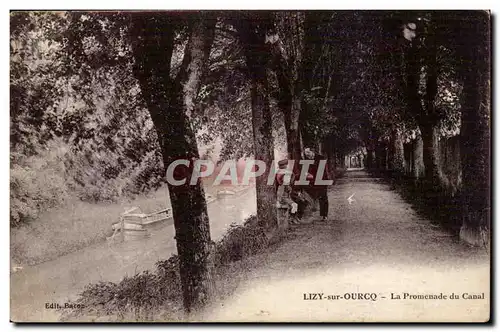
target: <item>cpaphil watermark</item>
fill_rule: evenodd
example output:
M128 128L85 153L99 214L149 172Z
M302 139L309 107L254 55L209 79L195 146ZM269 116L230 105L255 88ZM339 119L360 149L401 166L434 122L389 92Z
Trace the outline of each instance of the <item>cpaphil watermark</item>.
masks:
M277 161L273 160L271 171L266 172L267 168L265 161L251 159L245 161L242 175L235 160L228 160L223 163L216 176L213 185L220 185L223 181L232 185L249 185L252 180L263 176L267 176L267 185L274 185L278 174L283 174L283 184L288 185L292 182L292 176L294 176L296 185L308 185L313 184L319 186L333 185L333 180L329 179L325 179L326 171L326 160L319 160L314 177L309 173L311 166L315 164L315 160L304 159L298 161L300 171L296 176L293 171L295 164L295 160L289 160L286 168L275 167ZM212 176L217 167L211 160L195 159L197 160L179 159L172 162L168 167L166 173L167 182L173 186L196 185L200 179ZM178 171L180 168L189 169L193 170L189 172Z

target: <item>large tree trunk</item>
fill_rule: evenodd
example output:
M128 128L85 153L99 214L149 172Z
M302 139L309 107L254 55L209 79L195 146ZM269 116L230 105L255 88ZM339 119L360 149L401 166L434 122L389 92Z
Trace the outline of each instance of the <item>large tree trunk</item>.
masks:
M403 141L401 133L398 129L393 129L391 135L390 156L389 161L390 159L389 167L392 172L396 175L400 175L404 174L405 167L404 152Z
M276 199L276 193L273 186L267 185L268 174L272 167L273 155L273 143L271 123L271 119L266 72L264 67L260 71L254 71L251 84L252 112L252 118L254 145L254 155L256 159L264 162L266 166L266 170L263 175L256 179L257 207L257 215L259 225L267 228L277 226L277 218L275 205Z
M420 129L422 135L423 149L423 158L425 173L425 178L437 188L439 186L443 183L443 177L440 171L439 166L439 133L437 128L431 125L421 126Z
M274 152L272 132L272 128L271 113L269 99L269 90L266 70L270 60L270 48L266 42L266 33L270 24L267 12L260 17L261 14L254 14L259 17L252 18L244 17L234 23L238 31L243 47L251 83L252 124L253 128L254 152L255 159L265 162L266 168L264 174L256 178L257 210L257 217L259 226L269 229L277 227L276 192L273 186L267 185L268 174L271 170Z
M285 130L286 134L288 158L294 160L298 163L301 158L301 147L299 125L299 118L301 110L301 95L293 95L289 88L288 81L284 79L285 75L281 73L278 74L279 79L278 80L280 87L280 99L279 104L284 116Z
M372 169L376 168L376 161L375 150L376 146L374 137L373 136L373 131L369 130L366 137L365 138L365 145L367 153L366 160L366 166L368 169Z
M292 106L289 112L284 113L285 121L285 126L287 138L288 156L290 159L294 160L298 163L301 158L301 153L298 122L300 111L300 96L294 96L292 99Z
M275 65L279 91L278 106L283 113L284 117L285 130L287 143L288 158L295 160L297 150L300 160L300 140L298 126L298 117L295 124L293 111L292 113L293 97L289 79L287 77L287 68L285 65L281 54L275 55L276 61L276 65ZM298 112L297 117L300 113L300 107Z
M437 78L438 74L437 61L437 52L435 30L431 29L428 38L428 45L425 56L426 68L426 93L424 97L424 102L425 108L421 109L421 113L419 119L419 127L421 132L423 143L423 154L425 170L425 176L427 180L437 188L442 186L444 180L439 168L439 144L438 115L435 105L435 101L437 93Z
M382 142L377 142L375 146L376 165L377 169L381 170L385 170L387 168L386 165L386 156L387 152L386 149L385 144L381 143Z
M336 174L336 162L335 145L335 141L333 136L330 137L324 141L324 147L326 154L325 152L327 159L327 166L329 170L331 178L331 179L335 181Z
M412 160L413 158L412 176L417 179L421 178L423 177L425 173L425 169L423 157L423 142L422 138L419 134L414 141L413 144L413 152L412 150L413 155Z
M194 100L198 92L203 68L208 56L216 21L200 16L193 17L190 23L191 32L181 68L174 81L170 77L170 59L172 55L175 26L165 13L157 14L152 13L142 14L133 13L132 16L133 48L135 60L134 74L138 80L141 90L157 131L163 156L164 166L167 170L171 163L179 159L186 159L192 161L199 158L195 134L191 126L190 116L194 106ZM176 234L177 249L180 263L180 272L183 294L184 308L188 312L200 309L209 303L213 292L212 265L212 255L213 244L211 240L208 214L203 187L200 181L195 185L189 185L193 168L177 166L173 176L179 180L186 179L185 184L178 186L168 184Z
M441 184L443 179L439 172L438 163L439 158L438 143L439 134L437 129L438 119L438 113L435 106L435 101L437 93L437 78L438 74L437 61L436 28L432 24L426 37L426 48L419 49L415 39L406 54L407 99L410 111L412 112L419 125L422 136L423 144L423 156L425 168L425 178L437 189ZM424 60L426 76L426 81L425 96L420 96L419 89L421 71L422 67L421 60Z
M490 57L491 53L490 42L490 33L491 29L489 12L477 11L472 14L467 27L467 42L462 52L464 59L464 82L461 127L462 184L463 220L459 238L473 245L487 246L489 242L490 220L490 95Z
M374 157L375 151L370 149L367 149L366 162L366 168L369 169L373 169L374 167Z
M302 60L305 48L305 15L301 12L281 12L276 14L278 22L278 34L281 44L274 43L272 49L274 54L280 95L279 105L284 114L288 151L288 158L298 161L301 156L299 124L299 119L302 107L303 80L304 68L303 70Z

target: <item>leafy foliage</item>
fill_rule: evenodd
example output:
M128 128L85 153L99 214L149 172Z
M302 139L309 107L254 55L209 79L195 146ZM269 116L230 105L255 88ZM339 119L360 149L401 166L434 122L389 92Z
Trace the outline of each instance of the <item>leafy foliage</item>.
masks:
M64 165L64 160L68 149L63 145L58 144L54 141L49 141L48 147L43 149L39 148L40 154L27 157L16 157L17 162L12 164L10 174L10 219L12 225L18 225L22 222L32 220L38 216L40 212L47 208L57 206L65 201L70 190L66 178L66 169Z
M156 188L161 184L163 170L155 131L148 113L142 104L138 87L131 73L132 67L120 20L112 22L113 17L106 17L98 14L34 12L12 13L11 22L11 188L11 216L13 225L35 218L40 211L64 202L63 197L70 195L89 201L113 200L123 195L132 195ZM38 165L47 156L46 149L63 149L67 151L55 160L49 160L42 170ZM59 178L49 185L40 179L48 179L44 172L58 174Z
M40 210L64 202L59 196L72 195L88 201L112 200L125 195L132 195L157 188L163 179L162 160L155 130L143 100L142 93L133 74L135 63L131 52L130 17L121 12L16 12L11 15L11 151L13 224L35 217ZM301 78L301 88L296 92L302 99L300 122L302 136L306 144L329 141L334 142L336 153L344 154L375 142L388 143L394 130L401 132L405 142L414 139L418 133L418 118L410 108L405 91L408 81L404 74L408 61L404 54L411 43L422 56L435 43L438 73L435 106L438 127L442 136L451 137L459 132L463 74L461 70L463 46L460 42L460 23L464 18L457 12L402 11L324 12L273 12L267 38L291 69L300 49L298 31L288 23L299 16L304 16L305 51L298 63L304 68L302 73L287 72ZM215 37L202 87L198 95L192 120L199 144L205 146L207 151L221 151L214 159L234 159L251 155L253 151L249 75L242 52L242 46L234 27L234 19L239 13L218 13ZM46 167L63 179L60 193L52 192L53 198L30 199L42 191L42 182L30 180L43 175L30 157L44 158L46 149L66 148L59 158L60 165L51 161ZM180 69L187 41L187 27L185 13L177 13L170 23L175 31L170 76L176 76ZM279 113L280 99L275 69L269 64L268 71L274 132L283 134L283 116ZM419 57L419 103L426 97L425 84L428 75L428 59Z
M204 80L204 84L200 91L198 113L195 119L195 127L199 129L199 139L202 144L211 144L215 141L219 141L222 147L219 158L223 160L234 159L251 155L253 150L250 98L250 94L247 69L244 60L240 43L233 26L221 20L216 27L216 32L211 54L209 59L208 70Z

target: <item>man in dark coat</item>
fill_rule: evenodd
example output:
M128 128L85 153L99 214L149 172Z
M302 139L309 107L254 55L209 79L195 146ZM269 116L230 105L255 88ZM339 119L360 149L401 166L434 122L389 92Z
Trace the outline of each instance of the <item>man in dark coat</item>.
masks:
M307 147L304 151L305 158L310 160L314 160L314 163L309 166L308 173L312 175L312 180L310 181L309 190L313 198L318 200L320 209L320 213L321 221L326 222L328 215L328 203L327 186L329 185L323 184L316 184L317 179L322 180L332 180L328 167L328 163L325 157L321 155L315 153L315 151ZM320 161L323 161L325 165L324 172L318 172L319 168Z

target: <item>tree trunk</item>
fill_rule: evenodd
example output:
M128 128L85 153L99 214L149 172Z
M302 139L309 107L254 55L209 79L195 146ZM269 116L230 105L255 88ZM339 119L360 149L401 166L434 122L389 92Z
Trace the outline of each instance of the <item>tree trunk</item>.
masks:
M331 177L331 179L335 181L336 173L335 175L336 171L335 158L336 158L335 154L334 145L334 141L333 137L328 138L330 139L325 140L324 145L325 150L327 159L328 167Z
M284 114L288 151L288 158L298 161L301 157L299 119L302 107L303 79L303 67L302 60L305 48L305 15L301 12L277 12L279 35L281 42L279 47L274 43L272 49L275 59L275 67L278 80L280 95L279 105Z
M268 174L272 166L273 154L273 143L271 123L271 118L266 72L264 67L262 70L256 71L255 69L252 79L251 87L252 109L252 118L254 145L254 154L256 159L264 162L266 166L266 172L261 176L256 179L257 207L257 214L259 225L267 228L277 226L277 218L275 205L276 199L276 194L273 186L267 185Z
M436 27L431 24L426 37L426 47L420 50L415 40L413 42L406 55L406 65L407 99L410 111L414 116L419 126L422 135L423 145L423 157L425 168L425 178L437 189L442 183L442 177L439 171L439 166L438 162L439 158L438 141L439 135L437 127L439 117L435 105L435 101L437 93L437 79L438 73L437 60ZM419 93L420 78L422 66L422 60L425 67L426 77L425 96L422 98Z
M468 35L466 48L462 52L464 59L464 81L461 128L462 188L463 217L460 238L473 245L488 246L490 239L490 169L490 66L491 53L490 44L490 33L491 29L489 12L475 11L471 18L467 29Z
M243 45L243 48L250 77L251 86L252 123L253 129L254 151L255 159L265 162L266 168L264 174L256 178L257 210L257 217L259 226L268 229L277 227L277 212L275 206L277 198L274 186L267 185L268 174L271 170L274 152L272 130L271 112L270 108L268 83L266 70L269 64L270 58L270 46L265 42L267 29L270 25L270 18L263 14L262 18L258 13L259 17L252 19L246 17L234 22Z
M373 133L370 129L370 132L369 130L365 139L365 145L367 153L366 160L366 166L368 169L372 169L376 168L375 145L375 140L373 137Z
M190 117L194 106L194 100L198 92L203 68L209 53L215 26L214 20L196 16L191 22L191 32L181 68L174 81L170 77L170 63L173 47L174 26L167 15L150 13L133 13L132 18L133 48L135 61L134 74L137 79L157 131L163 156L164 168L168 168L173 161L180 159L193 160L199 158L198 148ZM192 172L192 163L190 167L176 167L173 177L179 180L186 179L185 185L177 186L168 184L176 234L177 250L179 258L184 307L187 313L201 309L209 303L213 293L212 264L212 252L213 244L211 240L208 214L203 187L200 181L195 185L189 185Z
M426 67L426 93L424 99L425 108L421 109L421 113L419 119L419 127L422 135L423 145L423 156L425 168L425 177L436 189L443 186L444 179L439 167L439 131L437 127L438 123L438 117L435 105L435 101L437 93L437 78L438 74L437 61L437 52L435 30L432 29L428 37L428 46L425 58Z
M288 158L297 161L301 159L301 153L299 131L298 121L300 112L300 100L296 100L300 97L292 97L292 106L290 110L284 112L285 125L287 144Z
M394 174L398 176L404 174L405 167L404 152L403 141L401 133L399 129L394 129L391 134L390 159L389 168Z
M374 158L374 152L373 150L369 150L367 149L366 166L368 169L372 169L373 168Z
M286 134L288 158L298 161L301 155L299 124L299 119L301 107L301 103L300 96L294 95L290 80L288 78L287 69L284 64L280 54L276 56L280 58L277 61L276 69L279 88L279 98L278 105L284 116L285 130Z
M413 154L412 161L413 159L412 176L417 179L424 177L425 171L423 156L423 142L422 138L419 134L414 141L413 144L413 150L412 152Z
M386 149L385 144L379 142L377 143L376 144L375 152L376 158L376 165L377 169L381 170L385 170L386 168Z
M421 126L420 129L422 135L423 149L423 158L425 173L425 177L429 182L431 184L437 188L443 183L443 177L440 171L439 166L439 144L438 146L439 133L437 128L428 124L427 126Z
M302 139L303 147L303 149L308 148L310 148L316 151L320 150L319 149L318 142L314 133L308 132L308 131L305 127L307 120L303 119L299 121L299 126ZM303 113L307 113L307 109L306 108Z

